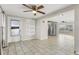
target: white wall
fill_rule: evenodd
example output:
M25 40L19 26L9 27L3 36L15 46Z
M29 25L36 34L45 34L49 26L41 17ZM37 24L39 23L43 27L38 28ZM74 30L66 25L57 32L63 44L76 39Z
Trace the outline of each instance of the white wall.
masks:
M21 38L22 40L26 40L35 39L35 20L29 19L25 19L21 20Z
M75 47L74 45L76 53L77 54L79 54L79 5L76 5L75 8Z
M40 40L47 39L47 34L48 36L47 32L45 32L47 28L48 25L46 24L47 22L46 21L44 22L41 20L36 20L36 39L42 39ZM44 34L46 35L43 35ZM43 37L42 38L42 36L43 36Z
M36 39L40 39L41 35L40 37L40 33L41 31L40 32L41 23L40 25L41 21L40 20L36 20L35 25L35 31Z
M36 38L35 37L35 20L30 19L26 19L18 17L8 16L8 20L7 18L8 22L8 42L14 42L22 40L28 40ZM20 36L11 36L10 33L10 20L13 20L12 19L21 21L20 22Z
M0 11L0 55L2 51L1 52L2 48L2 43L1 45L2 41L2 14ZM1 8L0 10L1 11Z
M48 26L47 21L43 20L36 20L36 39L42 39L40 40L47 39L48 39L47 35L48 37L48 31L47 33Z
M3 15L0 11L0 27L2 27L2 15Z
M44 20L42 20L41 23L41 40L46 39L48 39L48 21Z

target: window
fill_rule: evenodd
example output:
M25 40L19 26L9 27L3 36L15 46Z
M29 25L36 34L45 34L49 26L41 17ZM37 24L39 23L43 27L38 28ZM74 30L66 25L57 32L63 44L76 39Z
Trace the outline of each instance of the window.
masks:
M11 36L18 36L20 33L19 24L19 20L11 20Z

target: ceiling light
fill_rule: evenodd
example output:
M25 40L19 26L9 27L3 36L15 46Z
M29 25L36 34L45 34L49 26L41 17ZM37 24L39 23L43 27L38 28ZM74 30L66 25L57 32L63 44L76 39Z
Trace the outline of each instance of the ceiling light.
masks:
M38 13L35 11L33 11L33 13Z

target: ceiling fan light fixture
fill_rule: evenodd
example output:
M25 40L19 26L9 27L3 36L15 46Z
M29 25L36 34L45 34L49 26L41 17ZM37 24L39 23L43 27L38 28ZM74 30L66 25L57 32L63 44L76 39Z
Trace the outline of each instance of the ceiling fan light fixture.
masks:
M41 9L45 7L42 5L36 4L38 5L33 5L21 4L24 6L30 9L31 10L25 11L23 12L32 12L35 16L38 12L39 13L44 15L46 13L40 10Z

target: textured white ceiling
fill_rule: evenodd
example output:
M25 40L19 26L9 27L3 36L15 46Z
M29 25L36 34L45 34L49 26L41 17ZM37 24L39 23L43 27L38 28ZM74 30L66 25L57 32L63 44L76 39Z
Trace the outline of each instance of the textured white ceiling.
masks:
M45 20L57 22L61 23L62 21L70 23L74 23L74 11L75 13L74 9L67 11L56 15L52 17L43 18L43 20Z
M2 7L6 14L16 16L28 18L38 18L44 16L46 16L39 13L38 12L36 16L34 16L32 12L24 12L22 11L29 10L28 8L23 6L24 5L18 4L1 4ZM71 4L44 4L44 7L46 7L41 10L47 13L45 14L48 14L55 11L59 9L61 9L70 5Z

